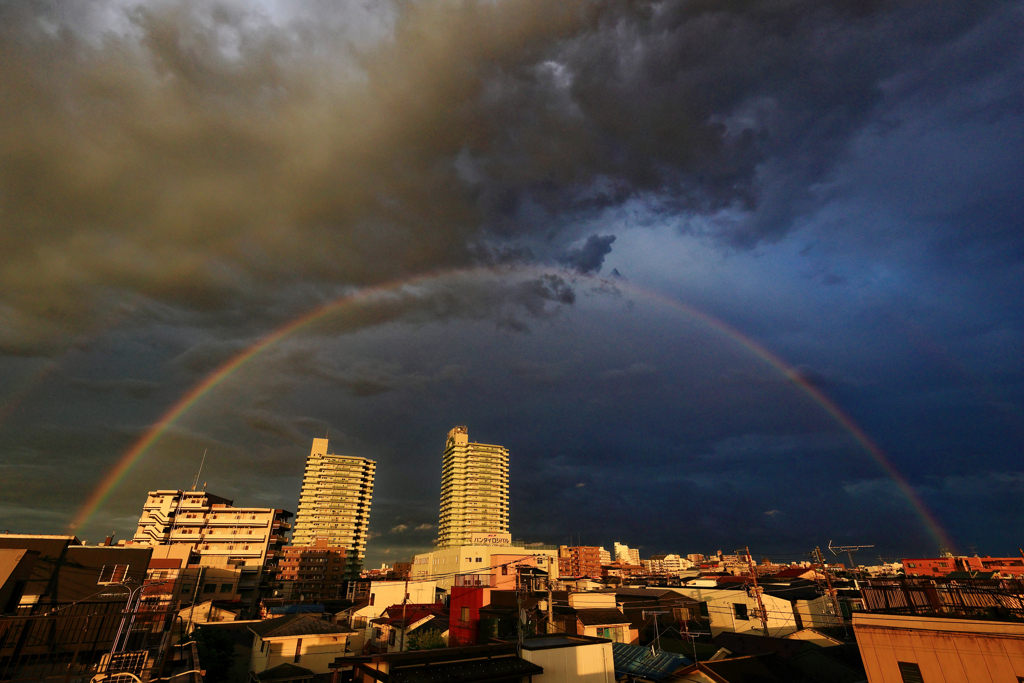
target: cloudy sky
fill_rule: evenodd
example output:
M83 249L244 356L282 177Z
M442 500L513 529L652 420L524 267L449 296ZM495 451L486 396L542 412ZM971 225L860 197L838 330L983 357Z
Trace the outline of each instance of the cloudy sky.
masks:
M332 450L378 461L368 563L390 562L428 548L436 535L441 456L447 430L465 423L472 439L511 449L511 527L529 542L639 545L642 555L749 547L756 556L796 558L820 543L874 544L882 557L955 551L1013 555L1018 547L1024 479L1024 4L1019 2L754 0L339 0L331 2L0 2L0 529L60 533L80 517L79 537L130 536L148 489L190 487L204 450L209 452L201 482L239 504L296 508L304 461L314 437L330 436ZM254 346L260 349L177 415L145 450L137 446L189 393ZM141 455L93 511L88 500L133 449ZM261 341L309 315L306 324Z

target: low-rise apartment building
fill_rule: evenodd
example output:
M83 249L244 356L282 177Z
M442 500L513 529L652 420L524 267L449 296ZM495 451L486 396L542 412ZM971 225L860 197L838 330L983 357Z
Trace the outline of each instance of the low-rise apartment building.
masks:
M256 608L260 597L270 596L272 579L290 526L291 513L281 509L233 506L233 501L202 491L159 490L149 492L134 536L127 546L175 546L187 548L189 556L185 566L210 567L239 570L240 577L234 589L250 614Z

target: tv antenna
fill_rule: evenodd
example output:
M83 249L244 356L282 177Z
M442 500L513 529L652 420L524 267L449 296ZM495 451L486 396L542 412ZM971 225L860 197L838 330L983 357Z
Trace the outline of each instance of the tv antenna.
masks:
M871 548L876 547L873 545L860 545L832 546L831 539L828 544L828 548L836 557L841 552L847 553L850 563L850 567L851 571L854 571L856 567L853 560L853 553L860 549Z
M191 490L194 492L196 490L203 466L205 462L205 458L207 454L208 449L204 449L204 453L201 462L199 470L195 478L193 486ZM204 488L205 491L205 485Z

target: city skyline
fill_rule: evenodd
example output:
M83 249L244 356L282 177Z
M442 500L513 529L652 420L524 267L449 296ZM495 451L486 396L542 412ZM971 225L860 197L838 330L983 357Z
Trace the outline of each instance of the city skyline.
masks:
M1019 178L1024 176L1024 6L1019 2L909 3L543 0L307 3L101 0L89 3L6 2L0 9L0 93L5 103L0 160L0 529L29 533L73 533L90 540L134 534L146 492L201 487L245 506L297 510L310 441L329 438L332 450L377 462L365 565L374 566L429 550L438 533L439 435L458 424L509 452L509 533L527 541L639 547L642 555L751 547L752 553L802 553L827 544L874 545L879 555L936 557L942 548L1008 557L1017 551L1024 483L1024 216Z

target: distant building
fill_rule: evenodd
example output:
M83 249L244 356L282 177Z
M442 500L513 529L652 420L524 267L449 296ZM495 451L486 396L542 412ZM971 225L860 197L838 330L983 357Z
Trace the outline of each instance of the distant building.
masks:
M616 577L622 579L629 577L642 575L644 572L642 565L636 564L636 565L620 561L616 561L601 567L602 577L606 579Z
M564 546L559 546L559 576L572 577L586 577L597 578L601 576L601 569L600 548L591 546L578 546L574 547Z
M281 509L249 507L234 507L231 500L201 491L158 490L149 492L134 537L126 546L176 547L175 551L154 550L155 557L182 557L181 567L212 567L237 570L240 577L232 589L249 610L255 609L258 598L269 595L271 582L281 550L286 540L285 534L291 527L287 521L293 514Z
M605 549L602 546L599 550L599 555L600 561L602 565L610 564L612 561L612 557L610 552Z
M307 459L292 542L297 546L311 546L317 538L326 538L330 546L347 548L346 578L353 579L359 578L366 547L376 466L376 462L363 457L328 454L329 439L313 439L311 451Z
M442 479L438 547L442 548L474 545L475 538L493 535L499 538L508 534L508 450L501 446L469 442L467 427L459 426L450 430L443 455Z
M1024 557L1015 557L1005 558L956 556L948 555L937 558L911 558L902 560L904 572L908 577L943 577L955 572L980 573L987 573L996 572L1001 578L1017 578L1024 577Z
M626 545L615 542L613 545L615 557L616 561L634 565L641 565L641 561L639 551L638 549L633 549Z
M646 572L652 575L657 575L678 576L685 570L693 566L692 562L675 554L665 554L663 555L653 555L650 560L643 560L642 563Z
M317 602L325 600L342 600L345 596L345 582L346 550L342 547L330 546L327 538L318 538L310 545L290 545L282 548L278 571L274 587L274 596L287 600L295 600L307 602Z

